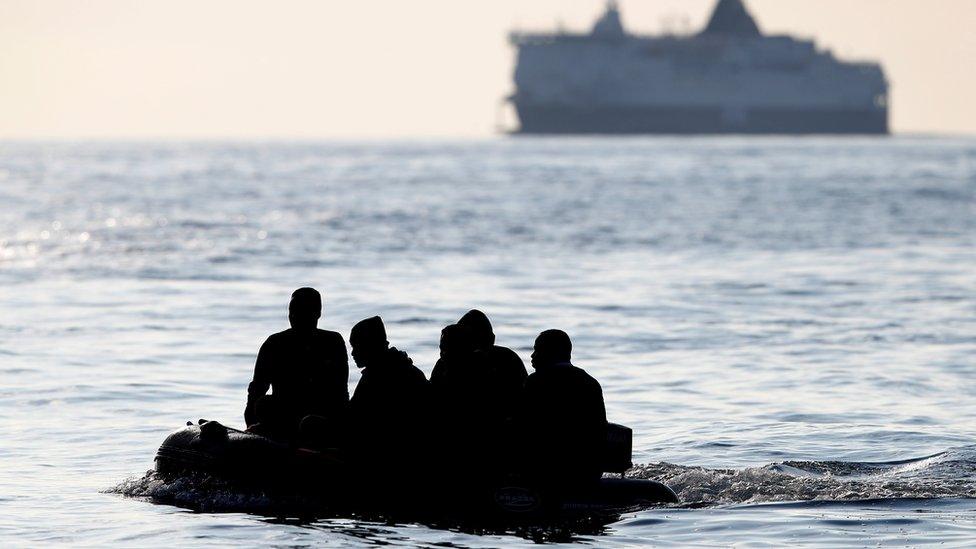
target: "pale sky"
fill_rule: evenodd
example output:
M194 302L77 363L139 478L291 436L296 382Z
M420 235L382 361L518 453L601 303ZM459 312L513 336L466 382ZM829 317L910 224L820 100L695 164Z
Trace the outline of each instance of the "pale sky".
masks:
M0 138L329 138L483 136L493 134L502 98L512 90L513 50L505 43L508 30L513 29L587 29L603 9L603 0L276 0L0 0ZM896 132L976 133L976 0L747 0L764 31L812 37L844 59L881 60L892 83L892 125ZM644 33L660 31L663 22L685 19L696 29L703 24L715 0L620 0L621 10L628 30Z

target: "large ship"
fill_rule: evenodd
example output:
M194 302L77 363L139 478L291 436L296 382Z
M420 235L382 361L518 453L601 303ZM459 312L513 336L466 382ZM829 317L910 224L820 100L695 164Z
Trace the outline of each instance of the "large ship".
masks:
M741 0L719 0L706 27L696 34L648 36L631 35L624 28L616 1L608 1L605 12L589 33L511 33L510 40L517 50L514 94L510 97L520 121L519 134L705 134L724 133L777 134L888 134L888 84L881 65L870 62L843 62L811 41L763 33Z

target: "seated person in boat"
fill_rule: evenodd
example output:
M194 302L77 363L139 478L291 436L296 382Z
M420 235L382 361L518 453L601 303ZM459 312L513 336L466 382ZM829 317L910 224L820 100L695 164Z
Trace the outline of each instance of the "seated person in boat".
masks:
M522 387L527 375L523 362L511 349L495 345L495 337L490 321L484 313L478 310L470 310L454 325L448 327L442 332L441 355L431 374L431 381L442 405L455 412L464 415L457 421L481 430L483 435L488 434L494 436L504 430L507 423L515 413Z
M524 370L521 360L509 350L494 346L490 323L480 312L472 311L457 324L446 327L442 332L440 344L441 355L431 374L431 384L434 394L434 413L440 446L441 468L461 467L479 471L479 481L491 482L492 477L508 468L507 459L511 456L507 425L517 406Z
M439 450L435 456L440 467L475 466L473 461L482 455L478 448L483 439L484 424L482 398L478 398L481 392L480 381L471 368L472 357L475 350L471 333L467 328L453 323L441 330L440 345L440 356L433 369L431 375L433 429L436 433Z
M320 293L311 288L300 288L292 294L289 309L290 328L270 336L260 348L254 370L253 380L249 383L245 419L248 429L261 434L291 438L297 434L301 420L308 415L336 418L342 414L348 402L348 357L344 340L339 333L318 329L317 324L321 315L322 303ZM273 394L266 395L270 387Z
M349 404L349 450L360 465L383 463L396 467L417 463L427 448L429 385L424 373L415 366L407 354L389 345L385 328L381 318L377 316L362 320L353 327L350 337L353 359L362 373Z
M523 385L527 377L527 371L521 358L511 349L496 345L492 326L487 316L479 310L471 310L460 319L457 324L468 329L471 335L474 348L471 367L480 373L481 381L486 384L485 393L492 396L486 404L490 408L486 411L492 415L495 422L504 422L510 420L515 412Z
M601 458L606 439L607 421L602 389L599 383L584 371L571 363L572 344L568 334L559 330L548 330L541 333L536 340L532 360L534 371L525 382L516 427L520 435L521 446L527 453L526 463L528 475L548 488L569 487L596 481L602 476Z

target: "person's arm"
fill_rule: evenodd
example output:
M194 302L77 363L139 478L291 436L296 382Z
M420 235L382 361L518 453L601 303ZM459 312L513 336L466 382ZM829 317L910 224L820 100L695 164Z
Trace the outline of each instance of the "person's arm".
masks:
M513 351L511 352L514 374L518 379L520 384L524 384L528 376L528 374L523 361L519 355Z
M590 417L585 428L589 433L588 437L589 442L584 444L584 449L580 457L586 462L589 469L594 478L598 478L602 474L606 445L608 424L605 403L602 388L598 382L593 379L591 389L591 406Z
M335 346L335 354L333 358L333 364L331 369L334 373L335 378L333 382L336 388L336 395L338 399L343 407L349 402L350 398L348 389L349 371L348 353L345 342L341 335L337 334L337 343Z
M531 436L529 433L532 429L530 425L536 418L535 407L537 406L539 397L537 389L537 377L529 376L523 384L522 389L515 400L515 404L512 416L511 421L518 436L522 439L520 443L527 443L526 438Z
M599 424L602 425L605 431L608 422L602 386L597 382L595 382L595 396L594 398L598 412L596 417Z
M442 359L439 358L436 362L431 372L430 379L430 383L432 387L440 387L445 381L446 367Z
M504 369L500 373L503 379L501 386L506 393L499 396L502 401L503 409L507 419L510 420L515 416L520 405L524 388L528 375L522 359L513 351L507 350L500 358L503 362Z
M271 385L272 360L271 341L270 337L260 348L256 362L252 381L248 384L248 391L247 402L244 414L245 424L249 427L257 422L256 411L256 404L258 400L266 394Z
M348 356L345 343L341 335L334 332L327 332L326 339L327 343L324 349L324 360L321 366L321 375L318 382L322 384L318 390L318 404L315 413L329 417L336 417L345 413L350 401L348 386L349 371Z
M349 402L348 410L351 417L357 416L362 408L366 407L371 396L371 389L368 374L364 372L359 381Z

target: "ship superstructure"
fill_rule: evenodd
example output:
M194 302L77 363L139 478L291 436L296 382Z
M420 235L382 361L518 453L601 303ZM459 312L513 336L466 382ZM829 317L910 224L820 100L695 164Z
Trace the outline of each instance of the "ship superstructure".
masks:
M813 41L763 34L741 0L719 0L706 27L694 35L639 36L625 31L616 1L608 1L605 12L589 33L512 33L509 40L518 50L514 79L517 91L511 97L519 118L521 133L759 133L782 134L843 133L888 134L888 83L879 63L841 62L828 51L819 50Z

